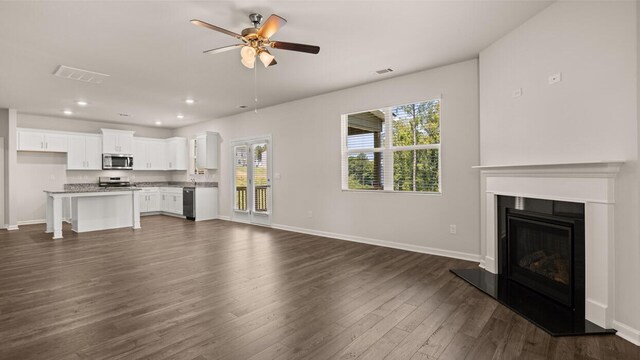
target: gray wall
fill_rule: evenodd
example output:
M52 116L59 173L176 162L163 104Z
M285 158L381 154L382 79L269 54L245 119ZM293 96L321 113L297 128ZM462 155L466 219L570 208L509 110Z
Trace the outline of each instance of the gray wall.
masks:
M615 248L615 320L633 329L640 329L640 289L638 285L640 244L638 226L639 209L638 202L638 138L637 15L636 2L556 2L480 53L480 151L483 165L551 163L618 160L627 161L616 179ZM562 82L548 85L548 76L562 71ZM522 87L522 97L512 97L512 91Z
M478 60L464 62L262 109L177 129L175 135L189 137L204 130L220 132L222 138L220 170L213 173L220 182L220 214L230 216L232 193L229 144L232 139L268 134L273 136L273 171L282 177L273 181L273 224L349 237L365 241L377 240L396 243L412 249L443 251L450 255L477 259L479 252L479 174L470 167L478 164ZM442 195L399 193L348 192L341 190L341 114L436 98L442 97L441 127L442 135ZM457 236L449 233L449 224L457 224ZM313 212L313 217L307 217L308 210Z

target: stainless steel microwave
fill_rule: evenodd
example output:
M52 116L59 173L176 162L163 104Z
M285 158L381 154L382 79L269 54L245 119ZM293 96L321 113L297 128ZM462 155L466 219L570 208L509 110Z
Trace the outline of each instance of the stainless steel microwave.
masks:
M133 155L113 154L103 154L103 164L102 168L106 170L112 169L127 170L133 170Z

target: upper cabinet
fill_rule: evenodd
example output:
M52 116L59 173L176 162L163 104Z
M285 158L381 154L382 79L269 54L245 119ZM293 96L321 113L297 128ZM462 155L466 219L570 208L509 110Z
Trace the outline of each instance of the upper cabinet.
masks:
M68 139L67 170L102 170L102 139L100 135L69 135Z
M197 169L217 169L218 167L219 134L214 132L206 132L196 136L196 165Z
M166 148L166 140L141 138L134 138L134 149L133 154L134 170L166 170L167 167L165 158Z
M170 138L166 140L167 144L166 149L166 170L188 170L188 143L186 138L180 138L176 137L174 138Z
M102 148L102 152L108 154L134 154L134 144L133 131L129 131L106 129L101 129L103 134ZM134 165L135 163L135 157L134 159Z
M67 170L102 170L102 153L133 155L134 170L188 170L188 142L186 138L177 137L162 139L133 137L133 131L102 129L102 135L34 129L18 128L17 133L17 151L57 152L67 153ZM202 147L206 147L206 141Z
M17 134L18 140L17 150L22 151L58 152L67 152L68 144L68 137L66 134L54 132L50 132L45 130L27 129L19 129Z

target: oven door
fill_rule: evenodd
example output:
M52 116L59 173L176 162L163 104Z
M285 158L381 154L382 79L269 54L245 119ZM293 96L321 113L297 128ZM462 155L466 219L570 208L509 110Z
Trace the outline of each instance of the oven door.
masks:
M131 170L133 167L133 157L130 155L117 155L103 154L103 169L112 169Z

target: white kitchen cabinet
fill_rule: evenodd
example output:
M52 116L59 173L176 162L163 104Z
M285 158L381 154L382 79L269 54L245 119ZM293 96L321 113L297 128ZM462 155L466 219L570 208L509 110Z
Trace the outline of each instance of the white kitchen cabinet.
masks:
M148 207L148 211L151 212L157 212L161 211L161 204L160 200L162 195L158 192L156 192L154 193L149 194Z
M218 189L213 187L195 187L195 221L209 220L218 218Z
M166 170L165 161L165 140L154 139L136 138L134 140L133 158L134 164L134 170Z
M44 133L18 130L18 150L27 151L44 151Z
M108 154L132 154L134 149L133 148L133 131L116 130L108 129L102 129L103 137L102 141L103 145L102 152ZM135 164L135 158L134 161Z
M154 212L158 212L162 211L161 202L161 195L158 188L144 188L139 192L140 206L140 213Z
M60 152L67 152L68 144L68 135L60 133L56 133L29 129L19 129L17 134L18 142L17 150L22 151Z
M166 140L166 170L188 170L188 143L186 138L179 138L170 138Z
M99 135L89 135L85 136L77 135L69 135L68 138L67 165L67 170L101 170L102 166L102 156L101 152L102 140Z
M219 134L214 132L206 132L196 136L196 167L199 169L218 169L219 136Z
M68 136L64 134L45 133L45 151L52 152L67 152L68 146Z
M87 162L87 169L96 170L102 170L102 138L99 136L85 136L85 158Z
M182 190L181 186L180 188L161 188L160 192L162 196L162 211L168 213L179 215L183 215L183 199Z

